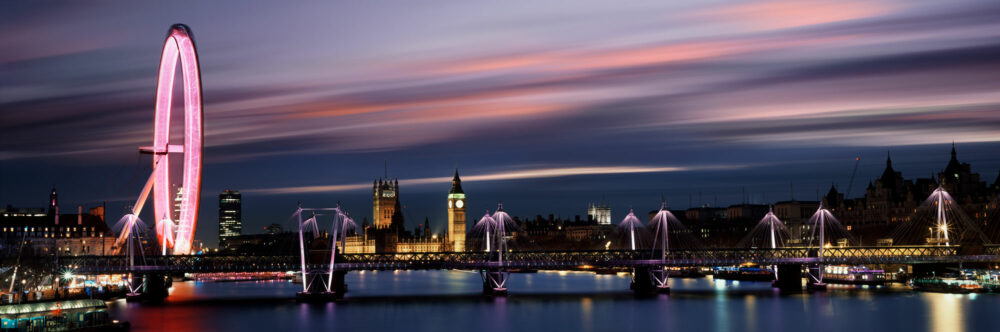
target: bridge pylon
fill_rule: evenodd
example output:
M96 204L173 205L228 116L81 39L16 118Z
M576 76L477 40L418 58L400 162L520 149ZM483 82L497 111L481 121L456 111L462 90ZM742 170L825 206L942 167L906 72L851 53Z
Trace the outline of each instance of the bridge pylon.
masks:
M500 296L507 295L507 282L510 276L510 273L501 269L487 269L479 271L483 282L483 293L486 295L491 295Z
M156 303L161 302L168 297L169 289L172 284L172 280L169 275L162 273L145 273L141 274L131 273L130 284L137 284L135 288L130 287L130 292L126 294L126 302L149 302Z
M632 269L630 288L637 296L651 295L661 293L669 293L670 288L668 282L669 277L668 273L662 265L655 267L636 267Z
M498 203L498 208L490 218L485 217L480 221L485 222L486 234L485 240L488 256L489 267L480 270L480 274L483 284L483 293L487 295L502 296L507 295L507 282L510 276L510 272L505 268L504 255L510 250L507 243L507 225L514 225L511 216L503 210L502 203Z
M296 294L297 301L308 302L327 302L343 298L347 290L345 279L347 270L336 270L336 259L345 243L347 232L356 228L356 224L339 206L334 208L303 208L300 204L291 218L298 221L301 272L303 291ZM319 238L318 216L332 216L334 220L331 229L330 255L328 261L326 255L314 255L306 248L305 237L305 229L312 231L313 239ZM312 217L303 220L303 212L310 212Z
M670 218L674 218L671 212L667 209L665 201L661 204L661 208L658 212L650 221L650 227L653 227L655 231L652 251L653 257L658 257L661 265L642 269L643 271L636 269L633 272L633 283L637 283L636 274L646 273L648 276L638 278L639 282L646 283L650 286L648 290L644 287L633 286L633 291L638 294L641 291L647 291L655 293L668 293L670 289L669 282L669 273L666 269L667 259L669 252L669 224Z
M800 264L777 264L775 268L776 279L772 282L772 286L782 292L793 293L802 292L802 272L803 266Z

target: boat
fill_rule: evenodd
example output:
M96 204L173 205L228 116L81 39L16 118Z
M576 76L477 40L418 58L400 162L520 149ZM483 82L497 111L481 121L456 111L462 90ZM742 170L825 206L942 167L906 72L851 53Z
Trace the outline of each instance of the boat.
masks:
M964 294L984 292L985 290L977 280L954 277L940 277L935 276L931 277L924 277L914 278L910 280L910 285L914 290L931 292L954 293Z
M734 280L743 281L773 281L775 278L773 270L769 268L752 265L743 265L745 266L733 267L717 267L713 268L713 273L716 279Z
M994 270L987 270L983 271L975 271L971 273L985 291L992 292L996 292L1000 291L1000 271Z
M673 267L668 269L668 276L672 278L702 278L706 276L699 268L685 268Z
M129 323L110 319L107 312L108 306L103 300L93 299L83 299L85 300L52 301L23 304L11 304L0 307L0 328L4 331L119 331L127 331L130 327Z
M882 270L877 270L869 269L863 266L824 266L823 282L834 284L869 285L883 285L886 281L886 273Z
M627 269L607 268L597 268L593 270L595 274L602 275L612 275L616 274L620 272L628 272L628 270Z

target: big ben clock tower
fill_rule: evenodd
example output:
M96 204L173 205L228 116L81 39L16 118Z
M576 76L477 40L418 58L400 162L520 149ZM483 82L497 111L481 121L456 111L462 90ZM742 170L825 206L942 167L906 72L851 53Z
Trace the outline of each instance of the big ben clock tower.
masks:
M466 201L466 197L462 189L460 180L457 168L452 182L452 186L448 196L448 234L449 238L452 243L452 250L458 252L466 251L465 250L466 211L465 213Z

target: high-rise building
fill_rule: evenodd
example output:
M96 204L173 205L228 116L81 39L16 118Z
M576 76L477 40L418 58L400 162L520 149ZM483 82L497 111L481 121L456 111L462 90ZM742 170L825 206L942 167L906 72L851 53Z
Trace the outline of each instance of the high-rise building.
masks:
M225 239L229 237L241 235L242 226L241 209L241 194L237 191L233 191L228 189L219 194L219 240L220 246L226 242Z
M448 237L452 244L452 250L458 252L465 251L466 210L465 212L466 197L461 186L461 180L459 176L457 168L456 168L451 187L448 196Z
M184 202L183 191L183 187L178 187L175 190L176 194L174 198L174 202L172 207L171 215L171 219L174 223L175 228L180 220L181 208Z
M602 201L601 203L597 204L591 203L588 207L588 216L591 220L595 221L599 224L604 225L611 225L611 208L607 204Z

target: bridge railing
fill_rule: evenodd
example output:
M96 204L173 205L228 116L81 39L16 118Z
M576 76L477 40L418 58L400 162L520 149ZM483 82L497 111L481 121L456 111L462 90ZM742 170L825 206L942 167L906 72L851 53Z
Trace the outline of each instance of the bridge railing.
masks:
M911 257L934 256L953 256L958 255L959 246L908 246L906 247L838 247L824 248L824 256L829 258L850 257Z
M119 273L126 271L188 272L190 273L207 272L291 271L300 268L299 258L295 256L254 256L232 255L173 255L169 256L150 256L142 258L136 258L134 266L130 269L129 261L127 256L72 256L60 258L60 265L78 272L89 273Z
M498 262L490 253L480 252L394 253L338 254L336 268L340 270L439 269L476 269L501 267L515 269L570 269L584 266L603 267L678 266L719 266L752 263L765 265L774 264L909 264L972 261L1000 262L1000 250L996 249L992 255L961 256L958 246L908 246L904 247L847 247L824 248L824 259L819 260L817 247L799 247L771 249L761 248L672 249L664 256L651 250L621 250L515 251L505 253L503 263ZM212 255L152 256L137 260L133 271L182 272L194 273L213 272L299 271L301 259L298 255L262 256L211 254ZM124 273L130 271L127 256L77 256L60 258L59 265L84 273ZM324 270L329 268L328 264L307 264L306 270Z
M836 247L824 248L824 258L822 262L830 264L845 263L881 264L914 263L926 263L949 260L953 260L960 255L960 246L893 246L891 247Z
M570 268L586 265L599 267L653 266L666 264L677 265L686 265L739 264L747 262L769 263L786 262L803 262L810 254L810 248L751 249L739 248L728 249L673 249L667 252L666 256L661 256L659 252L650 250L583 250L561 251L557 250L537 251L512 251L504 254L504 263L498 262L487 253L479 252L413 253L346 254L338 256L338 268L355 269L422 268L430 266L438 268L446 267L451 268L503 267L540 269L545 268Z

